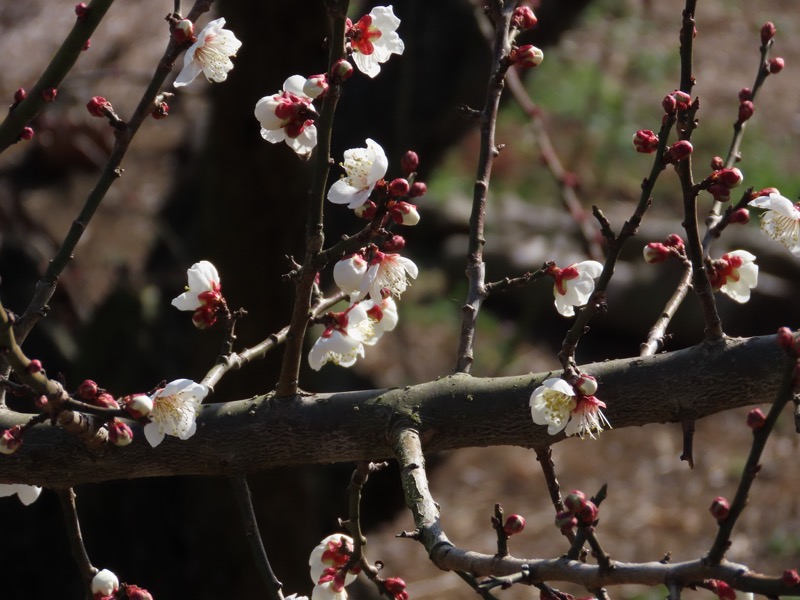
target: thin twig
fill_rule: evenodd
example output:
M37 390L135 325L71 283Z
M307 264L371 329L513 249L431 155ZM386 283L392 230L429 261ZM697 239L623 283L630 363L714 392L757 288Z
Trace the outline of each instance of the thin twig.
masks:
M463 580L485 600L496 600L498 599L471 574L463 571L455 571L456 574Z
M77 564L87 594L87 598L91 598L91 582L98 569L93 566L90 560L83 541L76 504L76 495L73 488L55 490L59 499L70 545L72 555Z

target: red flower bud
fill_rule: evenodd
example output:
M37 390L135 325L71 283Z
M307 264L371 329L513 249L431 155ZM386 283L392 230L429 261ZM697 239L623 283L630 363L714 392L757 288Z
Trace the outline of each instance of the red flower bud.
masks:
M713 583L712 589L716 594L720 600L736 600L736 593L734 589L728 584L722 581L715 580Z
M57 88L49 88L42 91L42 99L46 102L52 102L56 99L57 95Z
M739 91L738 98L740 102L752 100L752 93L751 89L747 87L744 87Z
M517 514L513 514L507 518L503 527L503 530L506 535L509 536L522 532L525 526L525 520L522 516Z
M637 152L642 153L652 153L657 149L659 141L657 134L650 130L639 130L634 135L632 141Z
M599 509L592 501L587 500L582 509L575 514L583 525L592 525L597 519Z
M771 22L767 22L763 24L760 32L761 38L761 42L764 46L771 40L772 40L776 33L776 29L775 25Z
M405 177L408 177L418 169L419 163L419 158L416 152L409 150L403 156L401 160L401 168Z
M743 180L743 175L738 168L724 168L715 172L712 176L713 179L721 184L731 188L737 187Z
M425 183L421 182L416 182L411 185L409 193L409 197L411 198L423 196L427 191L427 187Z
M343 59L340 59L331 66L330 77L331 83L335 84L339 84L350 78L353 72L353 66L347 61Z
M730 215L729 219L729 223L734 224L747 224L750 220L750 216L749 212L747 208L741 208L736 210Z
M738 115L738 121L742 123L750 119L754 113L754 106L753 102L748 100L749 101L742 101L739 106Z
M531 8L527 6L518 6L514 11L511 22L513 26L521 30L525 30L533 28L537 24L538 20Z
M92 399L92 403L96 405L104 408L115 409L119 409L120 406L111 394L103 392L99 394L94 398Z
M17 451L22 444L23 429L21 425L15 425L0 434L0 453L8 455L12 454Z
M21 133L19 138L26 141L30 141L34 136L34 130L30 127L25 127Z
M153 596L145 589L139 587L135 585L128 585L125 592L128 600L153 600Z
M364 204L354 209L355 215L359 217L367 220L371 220L375 216L376 212L377 206L373 201L367 200Z
M406 590L406 584L404 580L397 577L387 578L384 582L385 589L397 600L408 600L409 596Z
M646 262L650 264L656 264L664 262L670 257L670 250L663 244L656 242L651 242L646 245L643 250L643 255Z
M122 421L116 418L114 418L108 425L109 440L116 446L125 446L130 444L133 440L133 433L130 427Z
M791 351L794 346L794 335L791 329L787 327L781 327L777 332L777 340L780 347L787 351Z
M37 409L42 410L46 408L49 403L47 396L41 395L35 399L34 403Z
M672 94L668 94L662 101L662 106L666 114L671 114L675 112L677 108L677 103L675 99Z
M720 183L716 183L709 186L707 191L713 196L715 201L720 202L728 202L730 199L730 188L727 186Z
M14 96L14 103L17 104L23 101L27 96L26 90L23 88L19 88L15 91Z
M400 197L404 196L408 194L410 190L409 184L407 180L402 178L397 178L389 183L388 188L390 194L395 197Z
M783 583L787 585L793 586L800 585L800 576L795 568L791 570L785 570L781 578Z
M690 156L693 150L692 144L687 140L679 140L672 145L665 153L664 160L667 163L676 163L686 159Z
M572 530L577 524L577 520L573 514L569 511L563 511L557 513L555 517L555 524L561 531L565 533Z
M105 117L108 111L113 110L112 105L104 97L98 96L94 96L87 104L87 110L92 116L99 117Z
M405 247L405 239L401 236L395 234L388 240L384 243L382 249L386 252L397 252Z
M776 74L783 70L785 63L784 59L780 57L776 57L771 59L768 63L768 69L770 74Z
M575 513L581 510L585 505L587 500L585 494L579 490L573 490L564 498L564 507L571 513Z
M543 60L543 54L542 50L530 44L527 44L511 50L509 57L512 63L516 63L523 68L533 68L538 66Z
M28 373L34 374L39 372L43 370L43 367L41 361L37 359L33 359L28 363L27 368Z
M195 40L194 33L194 27L192 21L186 19L182 19L177 23L172 31L172 38L179 44L189 41Z
M725 498L720 496L714 499L709 509L711 513L718 521L722 521L727 518L730 512L730 507L729 503Z
M756 408L749 411L746 422L749 427L754 430L761 429L764 425L766 420L766 416L760 408Z
M167 117L169 112L169 107L167 103L162 101L155 106L151 112L151 116L158 121Z
M89 11L89 7L84 3L82 2L75 5L74 9L78 19L83 19L88 15Z
M89 39L87 39L87 40L82 48L82 51L86 51L90 48L91 44L91 40Z
M686 110L690 107L691 103L691 96L683 91L677 90L671 94L675 100L677 110Z
M97 396L98 392L98 387L97 383L92 380L87 379L79 386L77 391L77 395L80 399L88 401L93 400Z

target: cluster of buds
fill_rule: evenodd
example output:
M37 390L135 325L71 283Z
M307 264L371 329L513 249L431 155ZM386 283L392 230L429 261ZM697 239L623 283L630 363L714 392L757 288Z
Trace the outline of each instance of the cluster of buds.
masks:
M509 60L512 64L516 64L523 68L536 68L543 60L543 53L541 49L530 44L517 47L513 47L509 54Z
M678 111L686 111L691 105L691 96L683 91L677 90L664 97L662 101L662 106L666 114L671 115Z
M707 191L713 195L715 201L720 202L726 202L730 200L731 190L740 185L743 180L743 173L737 168L722 168L714 171L707 179L706 182L708 186Z
M563 533L567 533L577 526L593 527L597 522L598 508L596 504L587 498L583 492L579 490L573 490L564 498L564 506L565 510L557 513L555 519L555 524Z
M649 263L654 264L664 262L671 256L681 259L685 258L685 247L684 242L680 236L676 234L670 234L665 239L663 243L655 242L648 243L643 250L644 260Z
M651 130L639 130L634 135L632 141L636 152L648 154L655 152L658 146L659 140L658 135Z
M119 409L120 406L111 394L107 393L107 391L99 387L95 381L88 379L81 383L74 395L78 399L85 402L99 407L111 409Z
M724 497L718 496L713 500L709 510L714 517L719 522L723 521L730 515L730 504Z
M691 154L693 150L692 144L687 140L679 140L674 143L665 151L663 159L665 164L675 164L688 158Z

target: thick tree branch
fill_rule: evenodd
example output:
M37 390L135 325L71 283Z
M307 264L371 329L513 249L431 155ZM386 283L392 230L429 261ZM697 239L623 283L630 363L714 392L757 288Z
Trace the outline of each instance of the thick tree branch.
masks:
M551 436L531 422L528 404L531 391L554 372L499 378L476 378L461 374L403 388L326 394L308 394L290 398L276 398L272 395L203 406L196 435L185 442L169 437L157 448L150 448L136 424L134 444L123 448L109 447L103 455L91 454L63 429L39 424L26 432L22 448L11 456L0 456L0 482L15 482L59 487L126 478L183 475L226 475L254 472L279 466L382 459L393 455L388 433L396 421L409 420L419 429L426 452L475 446L512 445L534 448L562 440L564 435ZM615 430L649 423L678 422L688 418L699 418L739 406L770 402L778 390L784 356L773 336L742 339L729 339L650 357L613 360L581 366L581 371L595 376L601 384L607 415ZM0 429L26 422L32 416L6 410L0 410ZM670 388L669 397L657 392Z

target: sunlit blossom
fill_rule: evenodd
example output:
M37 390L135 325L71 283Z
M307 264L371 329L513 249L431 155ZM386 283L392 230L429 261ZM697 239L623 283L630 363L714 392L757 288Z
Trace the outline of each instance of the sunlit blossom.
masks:
M757 287L758 277L758 267L755 263L756 256L744 250L736 250L722 256L718 261L714 261L709 274L709 278L713 288L722 292L738 303L745 303L750 299L751 289Z
M350 41L352 52L352 58L358 69L370 77L375 77L380 71L380 64L387 62L393 53L400 55L404 52L404 43L396 32L401 20L394 15L392 6L375 6L370 13L362 17L355 25L348 18L347 25L347 36Z
M773 239L781 243L795 256L800 257L800 208L775 190L766 195L757 198L749 202L749 206L766 210L761 215L761 229Z
M366 139L366 148L357 148L346 150L344 154L344 161L341 165L346 174L332 185L327 196L328 200L336 204L347 204L349 208L356 209L366 202L379 180L383 178L388 168L388 160L382 147L371 139Z
M359 358L364 356L364 342L367 336L364 327L360 326L361 322L370 318L361 302L353 305L344 312L329 314L330 323L309 352L308 360L312 369L317 370L329 362L345 367L351 367Z
M200 404L210 390L207 386L185 379L180 379L169 383L162 389L157 391L151 398L153 402L153 408L149 415L150 422L144 428L145 437L152 447L157 447L167 434L185 440L193 436L196 431L196 417Z
M379 301L383 299L383 291L387 290L392 295L399 298L409 285L408 277L415 279L418 275L418 268L414 262L409 259L394 253L384 253L375 249L370 259L368 268L362 282L358 297L363 298L368 295L372 300Z
M186 51L184 58L184 66L173 85L177 87L188 85L202 72L209 81L222 82L226 80L228 72L233 69L233 64L230 58L234 56L242 44L231 31L224 29L225 19L219 18L208 23L197 37L197 41Z
M588 260L560 269L554 266L547 271L555 280L554 291L555 305L560 315L567 317L574 316L575 312L574 307L584 306L589 300L594 290L595 280L602 273L603 267L601 263L592 260Z
M320 84L319 76L307 79L299 75L293 75L284 82L282 92L264 97L257 102L254 113L261 125L261 136L270 143L278 143L284 140L299 156L307 156L317 146L317 131L314 123L317 113L312 104L313 99L322 94L327 87Z
M172 300L171 304L180 310L187 311L193 311L193 322L198 328L204 329L216 323L218 311L224 307L224 299L221 292L220 278L217 269L211 262L204 260L192 265L187 272L188 285L185 292Z
M95 596L106 597L111 595L118 591L119 587L119 581L116 575L111 571L107 569L103 569L95 574L91 582L91 591Z
M541 386L537 387L532 394L529 403L532 418L535 424L548 426L548 434L553 435L557 434L567 426L572 412L576 406L576 393L570 384L560 377L546 379Z
M592 439L606 428L610 429L611 426L600 408L606 408L606 404L592 395L583 396L579 395L577 399L576 405L572 412L571 418L564 431L568 436L577 435L582 438L588 434Z
M334 280L340 290L351 296L351 301L355 301L359 294L363 280L367 272L368 264L364 257L358 253L342 259L335 264L333 270L333 274Z

